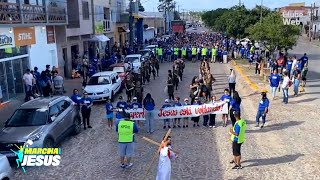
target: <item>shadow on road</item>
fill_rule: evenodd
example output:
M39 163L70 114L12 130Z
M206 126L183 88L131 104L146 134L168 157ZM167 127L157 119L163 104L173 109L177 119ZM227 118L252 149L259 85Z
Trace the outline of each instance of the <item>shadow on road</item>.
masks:
M297 104L305 102L311 102L318 99L319 98L306 98L308 99L304 99L296 101L292 101L289 103L293 104Z
M241 163L253 163L244 167L250 167L263 166L272 165L288 163L296 161L299 157L304 156L304 154L298 153L299 154L291 155L286 155L278 157L267 158L259 159L246 160Z
M289 121L291 122L279 123L265 126L263 129L258 128L260 129L248 130L247 129L246 133L262 133L272 131L277 131L289 128L294 126L298 126L302 124L303 123L305 122L302 121Z

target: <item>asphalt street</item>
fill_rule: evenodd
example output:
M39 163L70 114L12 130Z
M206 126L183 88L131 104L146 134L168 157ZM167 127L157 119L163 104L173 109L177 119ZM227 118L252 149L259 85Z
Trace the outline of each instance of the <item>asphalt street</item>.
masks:
M309 69L308 73L307 78L306 92L302 94L312 97L310 98L314 98L313 101L309 101L308 103L315 104L320 104L320 98L319 100L320 90L320 68L319 70L320 64L320 47L315 45L314 44L309 42L306 37L300 37L297 43L297 47L296 45L290 52L291 55L296 55L298 59L299 58L302 57L304 53L307 53L307 55L309 59Z

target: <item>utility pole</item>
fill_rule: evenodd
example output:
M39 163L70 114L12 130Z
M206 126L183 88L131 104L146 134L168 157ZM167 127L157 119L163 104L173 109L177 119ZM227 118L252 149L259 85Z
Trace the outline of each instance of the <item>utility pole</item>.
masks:
M133 47L133 41L134 37L133 34L134 36L133 31L133 24L134 20L133 13L133 0L130 0L129 7L129 28L130 32L129 37L129 43L130 47Z
M239 8L241 5L241 0L239 0Z
M312 34L314 34L310 31L312 31L313 23L314 5L316 4L311 4L311 11L310 16L309 31L309 39L310 43L312 39Z

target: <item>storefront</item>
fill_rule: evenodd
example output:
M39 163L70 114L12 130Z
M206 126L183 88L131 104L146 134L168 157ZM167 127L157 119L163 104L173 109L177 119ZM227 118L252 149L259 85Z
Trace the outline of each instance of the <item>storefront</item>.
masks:
M24 87L22 78L24 73L25 73L26 69L33 69L36 65L40 72L45 69L45 65L57 66L57 53L54 32L54 27L35 26L37 27L24 27L4 28L0 28L0 103L6 102L15 97L20 93L24 93Z
M31 32L22 34L20 33L19 29L11 28L0 28L0 103L6 102L10 99L15 98L18 93L23 93L24 91L23 83L22 78L24 72L29 66L29 56L28 52L29 50L27 45L22 42L27 41L31 43L35 37L35 34Z

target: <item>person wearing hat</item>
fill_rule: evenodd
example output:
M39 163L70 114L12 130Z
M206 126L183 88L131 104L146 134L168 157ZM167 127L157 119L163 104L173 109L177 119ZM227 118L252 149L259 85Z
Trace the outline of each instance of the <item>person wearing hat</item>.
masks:
M113 112L114 108L112 103L109 97L108 96L106 100L107 102L105 106L106 112L106 117L108 122L108 126L111 130L113 127Z
M127 104L124 100L122 96L119 96L119 101L117 103L116 108L121 109L127 109ZM116 121L124 120L122 119L124 118L122 113L119 111L116 113Z
M190 117L184 117L183 120L183 128L188 128L189 118ZM183 106L189 106L190 105L189 100L190 99L186 98L185 97L184 102L182 105Z
M165 99L165 104L162 105L162 109L163 109L167 108L172 107L169 102L170 102L169 99ZM171 129L170 123L170 119L164 119L164 124L163 129L166 129L167 125L169 129L170 127Z
M259 103L258 107L258 111L256 117L256 127L260 127L259 126L260 117L262 117L262 123L261 127L262 129L265 125L266 119L266 115L268 112L269 105L269 101L267 97L267 92L266 90L262 90L261 95L262 97Z
M93 100L89 97L87 92L85 92L83 98L81 100L81 111L83 120L84 130L86 130L86 126L87 124L88 128L92 128L92 125L91 127L90 122L91 108L93 104Z
M118 150L119 152L121 165L119 166L122 168L129 168L133 166L133 164L130 159L134 156L134 134L139 132L137 125L134 122L130 120L130 114L128 113L124 113L124 119L123 121L119 121L117 125L116 126L116 130L118 133ZM125 161L125 157L126 159L126 164Z
M130 105L130 109L135 109L142 108L142 104L138 102L138 98L137 97L133 97L133 101ZM140 127L140 121L137 121L138 126Z
M239 111L235 111L233 112L236 119L236 122L234 126L230 128L230 130L229 132L231 136L232 145L233 153L233 159L230 163L235 164L235 166L231 169L242 169L241 162L241 146L245 141L246 122L243 118L240 117L240 113Z

